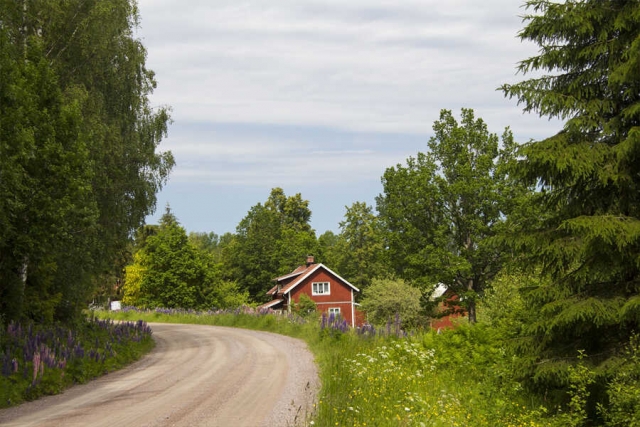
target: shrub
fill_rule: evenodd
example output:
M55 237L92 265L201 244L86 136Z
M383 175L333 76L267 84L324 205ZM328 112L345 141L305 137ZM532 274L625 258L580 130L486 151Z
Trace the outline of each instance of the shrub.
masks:
M311 297L305 294L302 294L299 299L298 303L295 306L295 312L304 317L316 317L317 313L317 306L315 302L311 298Z
M368 322L378 325L382 325L399 315L401 320L401 325L403 329L413 328L417 326L421 323L420 319L421 305L420 307L421 292L420 290L407 284L401 279L392 280L390 279L374 279L371 285L363 291L363 297L361 303L362 308L367 314Z

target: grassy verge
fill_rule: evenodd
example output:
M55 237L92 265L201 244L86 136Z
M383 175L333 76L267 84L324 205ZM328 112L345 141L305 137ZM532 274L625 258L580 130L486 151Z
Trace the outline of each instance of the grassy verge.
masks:
M541 426L552 425L551 421L543 419L544 409L540 409L539 403L528 399L517 383L508 380L500 351L486 341L486 331L476 328L463 328L442 334L427 333L403 339L389 338L365 342L347 336L337 345L327 346L330 356L323 367L323 388L318 410L316 425L325 426Z
M149 322L187 323L239 327L273 332L304 339L314 354L319 367L322 385L314 419L308 423L318 426L556 426L541 404L526 395L517 383L510 380L507 357L497 344L497 340L492 331L482 325L466 326L441 334L428 332L400 338L394 335L364 335L330 326L321 327L318 322L307 322L295 316L282 316L251 312L221 313L203 313L172 311L124 311L115 313L102 312L97 315L122 320L143 320Z
M57 394L69 386L84 382L124 366L138 359L153 348L155 344L151 336L151 331L144 322L129 322L114 324L113 321L93 319L80 322L71 328L60 325L41 325L12 323L5 329L0 329L0 408L11 406L46 395Z

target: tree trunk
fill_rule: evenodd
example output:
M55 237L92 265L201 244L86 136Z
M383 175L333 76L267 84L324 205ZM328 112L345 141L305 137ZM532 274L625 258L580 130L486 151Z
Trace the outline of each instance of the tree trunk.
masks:
M472 323L476 323L477 319L476 318L476 302L475 298L474 279L469 279L467 288L469 291L473 291L474 293L473 297L468 301L467 306L469 322Z
M475 300L468 302L468 314L469 322L471 323L475 323L477 322L476 315L476 304Z

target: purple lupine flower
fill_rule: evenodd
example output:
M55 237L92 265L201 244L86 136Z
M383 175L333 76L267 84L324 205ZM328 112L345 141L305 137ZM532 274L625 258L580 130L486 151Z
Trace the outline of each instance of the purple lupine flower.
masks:
M32 384L35 384L38 374L40 370L40 355L41 354L37 353L33 356L33 377Z
M79 344L77 344L74 348L73 353L74 351L74 357L78 359L80 359L84 358L85 352L81 345Z
M400 324L401 324L400 320L400 316L398 312L396 312L395 317L394 325L395 333L396 337L400 337L401 333Z

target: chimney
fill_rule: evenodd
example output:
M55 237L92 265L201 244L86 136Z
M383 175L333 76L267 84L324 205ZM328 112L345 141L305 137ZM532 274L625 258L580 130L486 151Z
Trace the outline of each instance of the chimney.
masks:
M310 255L308 255L306 261L306 266L308 267L313 264L314 264L314 256Z

